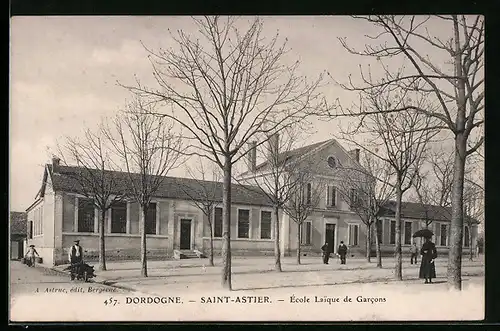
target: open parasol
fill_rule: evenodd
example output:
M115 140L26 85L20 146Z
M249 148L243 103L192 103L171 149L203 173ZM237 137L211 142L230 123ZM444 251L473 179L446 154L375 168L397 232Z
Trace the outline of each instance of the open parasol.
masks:
M430 238L434 235L432 231L428 229L421 229L417 231L413 234L414 239L416 237L418 237Z

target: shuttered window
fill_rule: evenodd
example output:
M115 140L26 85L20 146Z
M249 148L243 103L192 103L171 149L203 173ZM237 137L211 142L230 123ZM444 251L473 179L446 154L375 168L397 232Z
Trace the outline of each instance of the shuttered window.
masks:
M357 224L350 224L348 225L349 233L349 238L348 245L353 246L358 246L359 244L359 225Z
M249 238L249 219L250 211L245 209L239 209L238 212L238 238Z
M222 237L223 233L223 218L222 220L223 214L223 209L219 207L216 207L214 210L214 237Z
M261 211L260 236L261 239L271 239L271 227L272 213L269 211Z

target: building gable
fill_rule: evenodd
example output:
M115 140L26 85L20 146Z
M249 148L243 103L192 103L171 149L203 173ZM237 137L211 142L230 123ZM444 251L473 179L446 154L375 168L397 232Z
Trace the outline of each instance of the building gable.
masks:
M331 139L331 140L299 158L296 162L298 167L304 166L305 167L312 164L314 167L315 174L321 176L335 177L342 176L343 169L357 169L363 172L363 169L357 160L354 159L352 155L341 146L335 139ZM329 162L329 158L334 160Z

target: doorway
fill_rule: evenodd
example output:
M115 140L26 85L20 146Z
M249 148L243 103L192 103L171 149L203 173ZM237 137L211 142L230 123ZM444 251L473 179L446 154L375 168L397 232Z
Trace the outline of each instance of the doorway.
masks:
M325 242L328 242L328 245L330 253L336 252L335 251L335 232L336 228L334 227L337 225L333 224L327 224L329 223L325 224Z
M191 248L191 220L189 219L181 219L180 222L180 249L183 250L190 250Z

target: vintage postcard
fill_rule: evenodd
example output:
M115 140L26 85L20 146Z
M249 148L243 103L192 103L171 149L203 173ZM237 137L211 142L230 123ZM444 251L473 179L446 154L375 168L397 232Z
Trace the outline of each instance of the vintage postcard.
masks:
M394 321L483 320L485 316L484 267L484 22L483 16L342 16L198 16L20 16L11 18L10 145L10 310L10 322L217 321Z

